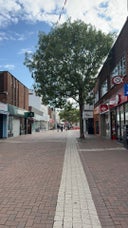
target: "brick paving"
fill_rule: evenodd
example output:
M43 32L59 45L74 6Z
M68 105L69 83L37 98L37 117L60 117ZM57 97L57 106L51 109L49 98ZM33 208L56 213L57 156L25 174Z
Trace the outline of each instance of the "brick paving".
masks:
M44 132L38 134L22 136L5 140L1 140L0 145L0 228L6 227L15 228L33 227L34 228L52 228L55 214L56 204L58 193L61 177L66 142L64 134L62 140L59 135L58 139L52 132Z
M63 182L63 175L64 167L70 168L70 161L72 165L72 170L67 180L68 184L65 193L69 199L72 197L68 191L71 185L70 180L72 182L77 182L81 197L79 197L80 205L78 202L73 206L81 205L87 199L86 195L90 195L90 192L87 193L88 185L84 185L88 181L92 196L100 221L102 228L127 228L128 226L128 150L123 147L123 145L113 140L102 139L96 136L87 136L85 140L79 140L79 131L70 131L73 138L78 140L76 144L77 148L71 151L72 143L67 132L48 131L22 136L5 140L0 140L0 228L53 228L56 217L55 217L57 208L56 207L59 195L58 194ZM96 224L89 225L86 220L82 225L79 223L69 225L69 222L67 225L58 227L68 228L81 228L96 227ZM75 181L75 176L71 173L75 171L75 167L77 167L78 173L78 179ZM70 159L67 157L66 146L67 140L68 142ZM89 207L90 209L89 215L91 215L92 209L92 202L91 202ZM71 214L67 212L68 219L70 220ZM66 157L68 166L64 166ZM85 170L86 176L82 175ZM82 190L83 186L86 190ZM82 169L81 163L83 166L83 172ZM78 198L74 199L78 201ZM78 153L79 151L80 159Z
M96 206L100 221L103 228L115 228L113 227L122 228L128 228L128 150L124 148L122 144L112 140L102 139L100 137L88 136L82 141L78 140L78 148L81 159L87 178L95 205Z

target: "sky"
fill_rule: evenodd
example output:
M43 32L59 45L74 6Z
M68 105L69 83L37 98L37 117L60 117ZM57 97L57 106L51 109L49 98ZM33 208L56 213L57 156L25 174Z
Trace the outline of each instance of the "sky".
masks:
M0 0L0 10L1 8L0 17L0 71L8 71L29 89L33 89L34 82L28 69L24 64L25 52L31 53L35 52L38 41L38 35L39 31L43 31L47 34L56 24L60 24L66 21L70 17L72 21L79 19L83 21L88 24L90 23L98 29L102 30L104 33L115 32L119 34L125 22L128 15L128 0L33 0Z

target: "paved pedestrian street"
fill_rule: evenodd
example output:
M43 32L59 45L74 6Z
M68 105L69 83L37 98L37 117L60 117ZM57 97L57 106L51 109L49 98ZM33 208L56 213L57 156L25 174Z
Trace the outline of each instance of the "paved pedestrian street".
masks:
M61 183L58 197L54 226L52 227L57 228L63 227L66 228L83 228L85 227L90 228L92 227L99 228L101 227L97 214L91 195L91 194L87 181L86 177L84 173L82 165L77 151L75 139L70 136L71 130L68 135L67 141L67 145L66 147L64 164Z
M91 191L93 200L94 200L97 211L101 224L103 228L128 228L128 150L123 147L122 143L120 143L115 140L104 139L99 137L95 137L90 135L84 142L79 142L79 147L78 149L80 156L87 178Z
M62 140L59 136L58 138L53 135L53 132L43 132L30 135L22 136L1 141L0 144L0 228L12 227L19 228L27 227L42 228L49 228L53 227L53 223L55 212L57 199L61 178L65 148L66 143L66 139L63 134Z
M128 150L124 148L122 144L114 140L102 139L99 137L91 135L87 135L85 140L79 140L79 130L73 130L58 132L56 130L37 132L30 135L24 135L17 137L4 140L0 140L0 228L32 228L109 228L119 227L128 228L128 154Z

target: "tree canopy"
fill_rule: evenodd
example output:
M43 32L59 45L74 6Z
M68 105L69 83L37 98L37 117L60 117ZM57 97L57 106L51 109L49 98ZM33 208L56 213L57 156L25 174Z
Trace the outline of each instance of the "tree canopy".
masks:
M67 102L64 106L64 108L60 111L59 115L61 120L65 122L67 122L72 125L72 124L77 123L78 123L80 118L79 114L79 110L75 107L72 106L74 105L70 102Z
M83 130L82 115L84 103L90 99L90 93L94 87L96 76L99 69L113 42L113 34L105 34L99 30L97 32L96 28L79 20L72 22L69 20L59 26L52 28L50 32L46 34L42 32L39 33L39 38L35 53L31 54L32 55L26 53L25 60L25 64L29 69L32 74L33 79L35 80L34 89L38 95L42 96L42 100L44 104L48 104L52 106L62 108L66 102L68 97L73 98L79 104L80 112L80 137L83 137Z

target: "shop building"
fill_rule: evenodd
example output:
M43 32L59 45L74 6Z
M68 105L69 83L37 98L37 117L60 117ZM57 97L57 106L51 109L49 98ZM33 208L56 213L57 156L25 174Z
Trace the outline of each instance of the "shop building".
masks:
M5 106L4 110L0 111L0 127L1 129L3 125L3 132L2 132L0 137L2 138L4 137L17 136L21 134L25 134L27 128L24 116L24 114L27 110L28 112L28 88L26 87L11 74L7 71L1 71L0 74L0 101L2 104L2 106ZM5 110L7 107L7 111ZM1 106L0 108L1 110Z
M116 41L110 51L98 75L96 84L94 90L95 95L94 114L93 112L94 120L94 133L102 136L121 141L123 140L124 130L124 126L128 124L128 19L127 19Z
M44 130L48 130L49 115L48 114L48 106L43 105L42 102L41 97L37 96L33 90L29 90L29 110L30 112L34 112L34 117L32 118L28 118L27 122L28 126L28 133L37 132Z
M85 104L84 106L83 117L82 115L83 119L83 123L84 135L89 134L94 134L94 124L93 113L94 107L93 105Z
M0 102L0 138L7 138L7 134L8 124L8 108L7 104L5 104Z

